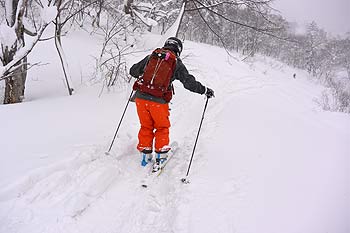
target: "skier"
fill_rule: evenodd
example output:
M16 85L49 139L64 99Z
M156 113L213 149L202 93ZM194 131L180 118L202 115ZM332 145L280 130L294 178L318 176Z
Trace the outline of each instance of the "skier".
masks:
M133 65L130 69L130 75L138 79L134 85L135 94L133 95L132 100L135 101L138 115L141 126L138 135L139 142L136 148L141 152L142 158L141 166L146 166L148 162L152 161L153 143L156 154L156 163L153 165L159 167L167 159L170 148L169 143L169 129L170 125L169 116L169 108L168 104L172 97L173 91L172 82L175 80L180 80L185 88L193 92L200 94L205 94L208 99L214 97L214 91L208 87L203 86L200 82L196 81L194 76L189 73L179 57L183 48L182 41L175 37L171 37L165 41L164 47L155 50L152 54L147 56L139 62ZM165 84L166 88L158 87ZM159 88L159 92L154 90ZM153 167L153 170L158 168Z

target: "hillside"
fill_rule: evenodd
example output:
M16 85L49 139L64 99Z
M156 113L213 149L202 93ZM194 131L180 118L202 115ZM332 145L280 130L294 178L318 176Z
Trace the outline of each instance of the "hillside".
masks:
M134 105L130 104L111 154L105 155L131 90L130 85L103 92L100 98L101 84L93 84L91 75L94 63L92 56L97 54L99 42L83 33L77 32L65 38L64 44L71 69L75 92L74 96L67 96L56 54L47 52L53 46L50 41L40 44L31 55L31 59L49 64L30 70L24 103L0 106L1 135L0 146L0 232L51 233L58 232L73 233L83 232L110 233L173 232L210 233L214 232L257 233L315 233L328 232L345 233L350 231L349 223L350 197L349 187L350 121L349 115L322 111L316 102L322 90L305 72L291 68L268 58L256 57L254 62L243 62L237 58L229 57L222 48L186 41L184 45L183 60L189 70L199 81L215 90L216 98L210 99L190 174L190 185L181 184L180 179L185 175L205 102L204 97L185 90L180 82L175 82L175 95L171 105L171 140L179 142L180 148L162 175L149 189L140 188L140 182L145 173L139 164L140 160L136 147L139 124ZM147 35L147 43L139 45L139 49L150 49L158 43L161 38ZM130 66L144 57L145 52L128 57Z

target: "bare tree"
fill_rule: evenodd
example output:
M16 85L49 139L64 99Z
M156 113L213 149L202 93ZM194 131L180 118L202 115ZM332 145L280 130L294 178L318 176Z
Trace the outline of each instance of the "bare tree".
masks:
M73 10L74 0L67 0L69 1L61 0L57 0L57 3L58 13L54 21L55 25L55 44L60 60L68 91L69 95L72 95L74 89L72 88L71 79L69 73L68 67L68 63L65 57L62 45L62 31L63 27L68 21L69 20L64 20L62 21L63 16L64 18L63 12L65 11L69 11Z
M228 50L234 50L239 51L247 55L252 56L259 50L261 44L266 37L282 40L289 40L278 32L284 29L276 21L276 17L271 12L275 11L270 7L271 1L251 0L239 0L241 1L232 0L226 1L222 0L216 1L191 0L186 2L184 22L181 26L181 35L186 38L216 45L222 46Z
M345 38L341 40L336 40L336 44L339 46L338 50L340 54L339 57L340 62L341 66L345 68L347 72L347 75L350 83L350 33L348 33L346 38Z
M144 2L134 2L134 0L126 0L124 3L124 10L125 14L130 15L135 22L136 19L146 26L148 31L152 30L154 26L162 25L161 33L164 33L169 25L173 22L176 17L177 17L178 11L181 7L181 4L177 4L176 2L172 1L160 1L160 0Z
M74 22L75 18L80 14L82 19L84 18L85 10L98 3L98 9L97 11L98 15L94 19L93 23L99 25L100 19L101 9L102 11L103 0L95 0L90 2L86 2L83 0L56 0L56 4L58 11L58 13L54 21L55 27L55 44L60 60L65 80L69 95L72 95L74 90L72 86L72 83L69 71L68 63L64 53L63 47L62 43L63 29L69 22Z
M122 85L129 81L127 73L128 74L126 66L125 55L131 53L133 49L131 49L136 41L134 35L139 33L137 27L131 27L133 24L133 20L126 15L118 12L106 12L107 19L106 24L100 27L99 34L103 36L104 40L99 56L96 59L96 72L94 76L96 81L103 81L104 85L108 88L113 86Z
M51 7L51 2L48 2L46 6L40 2L37 3L41 7L42 13L39 22L39 26L35 28L36 32L32 32L24 26L25 14L28 13L29 0L6 0L5 7L6 21L0 25L1 34L5 35L6 39L0 40L1 48L0 59L3 65L0 69L0 80L5 80L5 89L4 104L18 103L22 101L24 94L27 71L28 65L27 60L27 56L32 50L40 38L47 26L51 22L53 14L55 16L56 9ZM31 43L25 44L24 35L26 33L34 37Z

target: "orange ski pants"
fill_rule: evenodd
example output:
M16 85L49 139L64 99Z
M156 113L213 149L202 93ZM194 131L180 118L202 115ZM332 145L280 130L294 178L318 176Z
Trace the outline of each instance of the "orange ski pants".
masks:
M138 136L139 142L136 148L140 151L145 150L153 150L153 139L154 141L155 152L160 152L169 145L169 130L170 126L169 113L169 108L168 103L164 104L138 98L135 99L137 111L141 126L139 132Z

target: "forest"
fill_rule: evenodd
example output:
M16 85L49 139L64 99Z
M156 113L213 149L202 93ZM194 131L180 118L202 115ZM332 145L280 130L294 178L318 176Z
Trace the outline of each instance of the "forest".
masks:
M180 23L176 34L180 39L194 41L219 46L225 48L229 56L236 52L244 56L244 60L248 60L258 54L274 58L296 68L305 70L314 77L315 81L325 86L325 90L318 101L322 108L329 111L350 112L350 34L333 36L325 31L314 22L309 23L304 33L297 32L295 23L288 22L277 10L272 7L272 0L227 0L143 1L128 0L124 1L98 0L94 1L78 0L58 0L54 1L26 0L0 0L0 40L1 46L0 57L1 61L0 72L0 99L3 104L19 103L24 99L27 72L31 67L41 65L33 63L26 57L34 49L36 44L46 40L55 40L56 50L60 58L68 95L72 95L74 91L70 79L69 70L65 56L63 43L65 36L73 30L84 30L105 39L99 55L96 59L95 76L96 82L104 82L107 87L113 86L128 81L124 56L132 52L132 48L137 41L142 39L142 34L148 31L153 33L164 34L180 15ZM45 30L53 24L54 28L52 35L44 34Z

